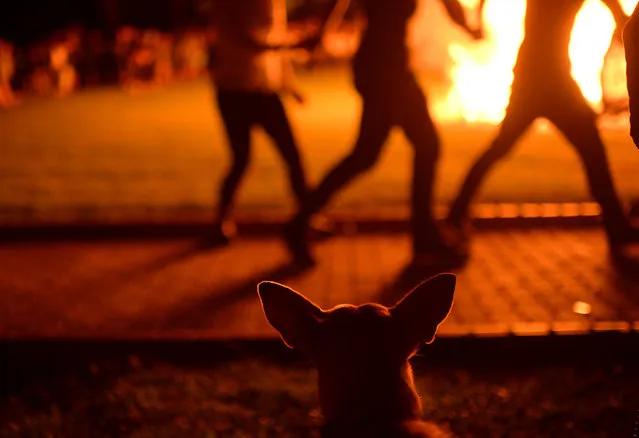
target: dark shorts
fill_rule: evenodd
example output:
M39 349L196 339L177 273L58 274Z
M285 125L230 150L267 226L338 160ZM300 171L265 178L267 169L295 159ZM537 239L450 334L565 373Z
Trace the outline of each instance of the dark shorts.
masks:
M217 101L219 109L223 119L227 124L231 121L240 121L246 125L263 124L265 118L274 116L275 114L280 115L283 111L282 101L277 93L268 93L244 91L226 90L217 90Z
M417 82L413 72L407 68L387 68L379 67L371 68L367 66L361 66L356 63L353 66L353 79L355 88L363 98L373 95L391 95L404 88L410 87Z
M551 117L574 116L595 119L597 114L583 95L580 87L574 80L571 75L563 73L555 75L548 74L543 76L531 74L516 74L511 89L511 94L507 112L523 112L533 113L540 117Z

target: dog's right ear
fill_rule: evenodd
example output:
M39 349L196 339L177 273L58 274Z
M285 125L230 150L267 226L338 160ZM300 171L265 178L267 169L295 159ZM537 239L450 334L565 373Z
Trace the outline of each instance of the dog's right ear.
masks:
M439 325L446 319L452 308L456 283L456 276L452 274L441 274L423 282L410 292L394 306L390 309L391 313L400 323L408 340L415 345L423 342L428 343L433 341Z
M285 344L291 348L296 348L308 354L311 350L312 340L319 326L320 321L325 312L309 300L291 288L275 282L265 281L258 284L258 293L264 313L270 325L279 332Z

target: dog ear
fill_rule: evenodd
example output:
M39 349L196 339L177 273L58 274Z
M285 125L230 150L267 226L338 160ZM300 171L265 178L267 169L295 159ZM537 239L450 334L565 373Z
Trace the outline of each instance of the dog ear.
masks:
M301 294L286 286L275 282L263 281L258 286L258 293L264 313L269 324L279 332L285 344L291 348L300 349L306 353L310 352L314 335L318 329L320 320L325 312Z
M457 277L453 274L441 274L423 282L405 296L394 306L390 310L393 317L398 321L402 331L402 336L406 337L411 344L429 343L433 341L439 325L446 319L452 308Z

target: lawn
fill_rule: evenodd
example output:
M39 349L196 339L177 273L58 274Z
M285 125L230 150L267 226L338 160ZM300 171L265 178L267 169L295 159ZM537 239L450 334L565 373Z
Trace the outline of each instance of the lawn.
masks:
M173 85L169 88L133 95L111 88L82 91L66 99L28 98L20 105L0 112L0 222L58 216L127 218L138 216L209 214L217 197L216 188L229 160L225 137L213 99L213 91L207 80ZM316 183L332 164L349 151L356 134L360 103L350 84L348 68L333 67L300 73L300 87L309 99L303 107L288 99L286 104L300 144L311 183ZM589 199L580 165L574 153L555 131L536 130L527 135L513 155L491 174L480 196L480 200L492 202L579 201ZM333 212L367 214L383 211L405 212L408 193L410 149L401 133L394 131L377 167L338 196L330 207ZM254 158L237 201L238 215L284 214L292 208L284 173L279 158L264 134L258 130L255 134ZM443 149L438 178L437 195L440 202L449 202L466 170L495 133L496 127L484 124L442 122L440 126ZM632 144L625 127L605 129L603 133L620 193L627 200L639 197L639 180L634 177L639 165L639 153ZM424 77L435 113L444 91L436 82Z
M237 359L212 365L188 366L148 361L132 355L127 361L86 363L81 370L53 382L32 384L0 400L0 437L184 437L317 437L317 426L322 422L317 402L315 374L306 363L284 363L263 359ZM426 365L422 361L416 372L416 384L422 395L425 417L451 429L458 437L632 437L639 406L639 378L634 363L605 361L597 364L587 363L519 366L508 368L501 366L477 367L467 363Z

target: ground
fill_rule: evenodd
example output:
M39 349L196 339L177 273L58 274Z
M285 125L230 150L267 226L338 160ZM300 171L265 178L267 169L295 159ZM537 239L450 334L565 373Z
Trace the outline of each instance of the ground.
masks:
M154 218L164 215L211 214L213 202L217 197L215 188L228 164L226 142L209 83L204 80L131 96L117 89L107 88L80 92L66 99L30 98L19 106L0 112L1 151L0 222L67 216L76 219L137 217ZM348 69L343 66L300 73L300 87L309 99L305 107L287 99L286 104L299 140L311 183L316 183L326 170L350 149L356 134L360 103L351 86ZM580 165L573 151L554 131L530 132L515 153L489 177L480 198L485 201L528 202L580 201L589 199ZM330 210L350 214L371 215L389 211L405 214L408 191L410 149L400 132L394 132L379 164L369 175L359 179L336 199ZM257 131L252 164L238 198L237 215L282 214L292 208L284 172L278 157L262 132ZM439 202L449 202L474 158L488 143L497 127L484 124L460 124L441 121L442 150L437 192ZM628 127L622 124L619 128L606 128L603 133L620 193L625 200L639 197L639 181L634 176L639 164L639 156L628 135ZM435 81L423 76L422 81L429 91L435 114L444 91Z
M31 383L0 399L0 436L43 436L204 437L316 437L322 414L318 411L315 372L302 360L284 362L261 358L244 358L216 363L182 364L129 356L94 362L78 363L79 369L58 379ZM476 366L471 362L429 364L420 358L416 366L416 383L423 400L425 417L451 429L458 437L520 437L543 436L578 437L631 437L639 414L639 381L634 362L616 359L574 364L533 364Z
M238 239L226 248L200 247L196 238L149 241L138 240L89 242L14 243L0 245L0 336L8 339L41 338L163 338L254 339L277 338L277 333L268 326L259 305L255 286L264 279L286 283L326 309L344 303L360 304L371 301L391 306L418 282L438 272L423 271L417 278L402 278L400 274L410 259L410 240L407 233L363 234L341 235L312 247L319 263L313 269L301 270L293 267L279 238L271 237ZM478 231L471 245L472 256L467 265L456 271L458 277L453 312L440 329L441 336L457 338L471 334L485 336L571 334L607 331L620 332L639 331L639 285L635 276L619 273L610 264L603 233L593 227L566 229L546 227L539 229L504 229Z

